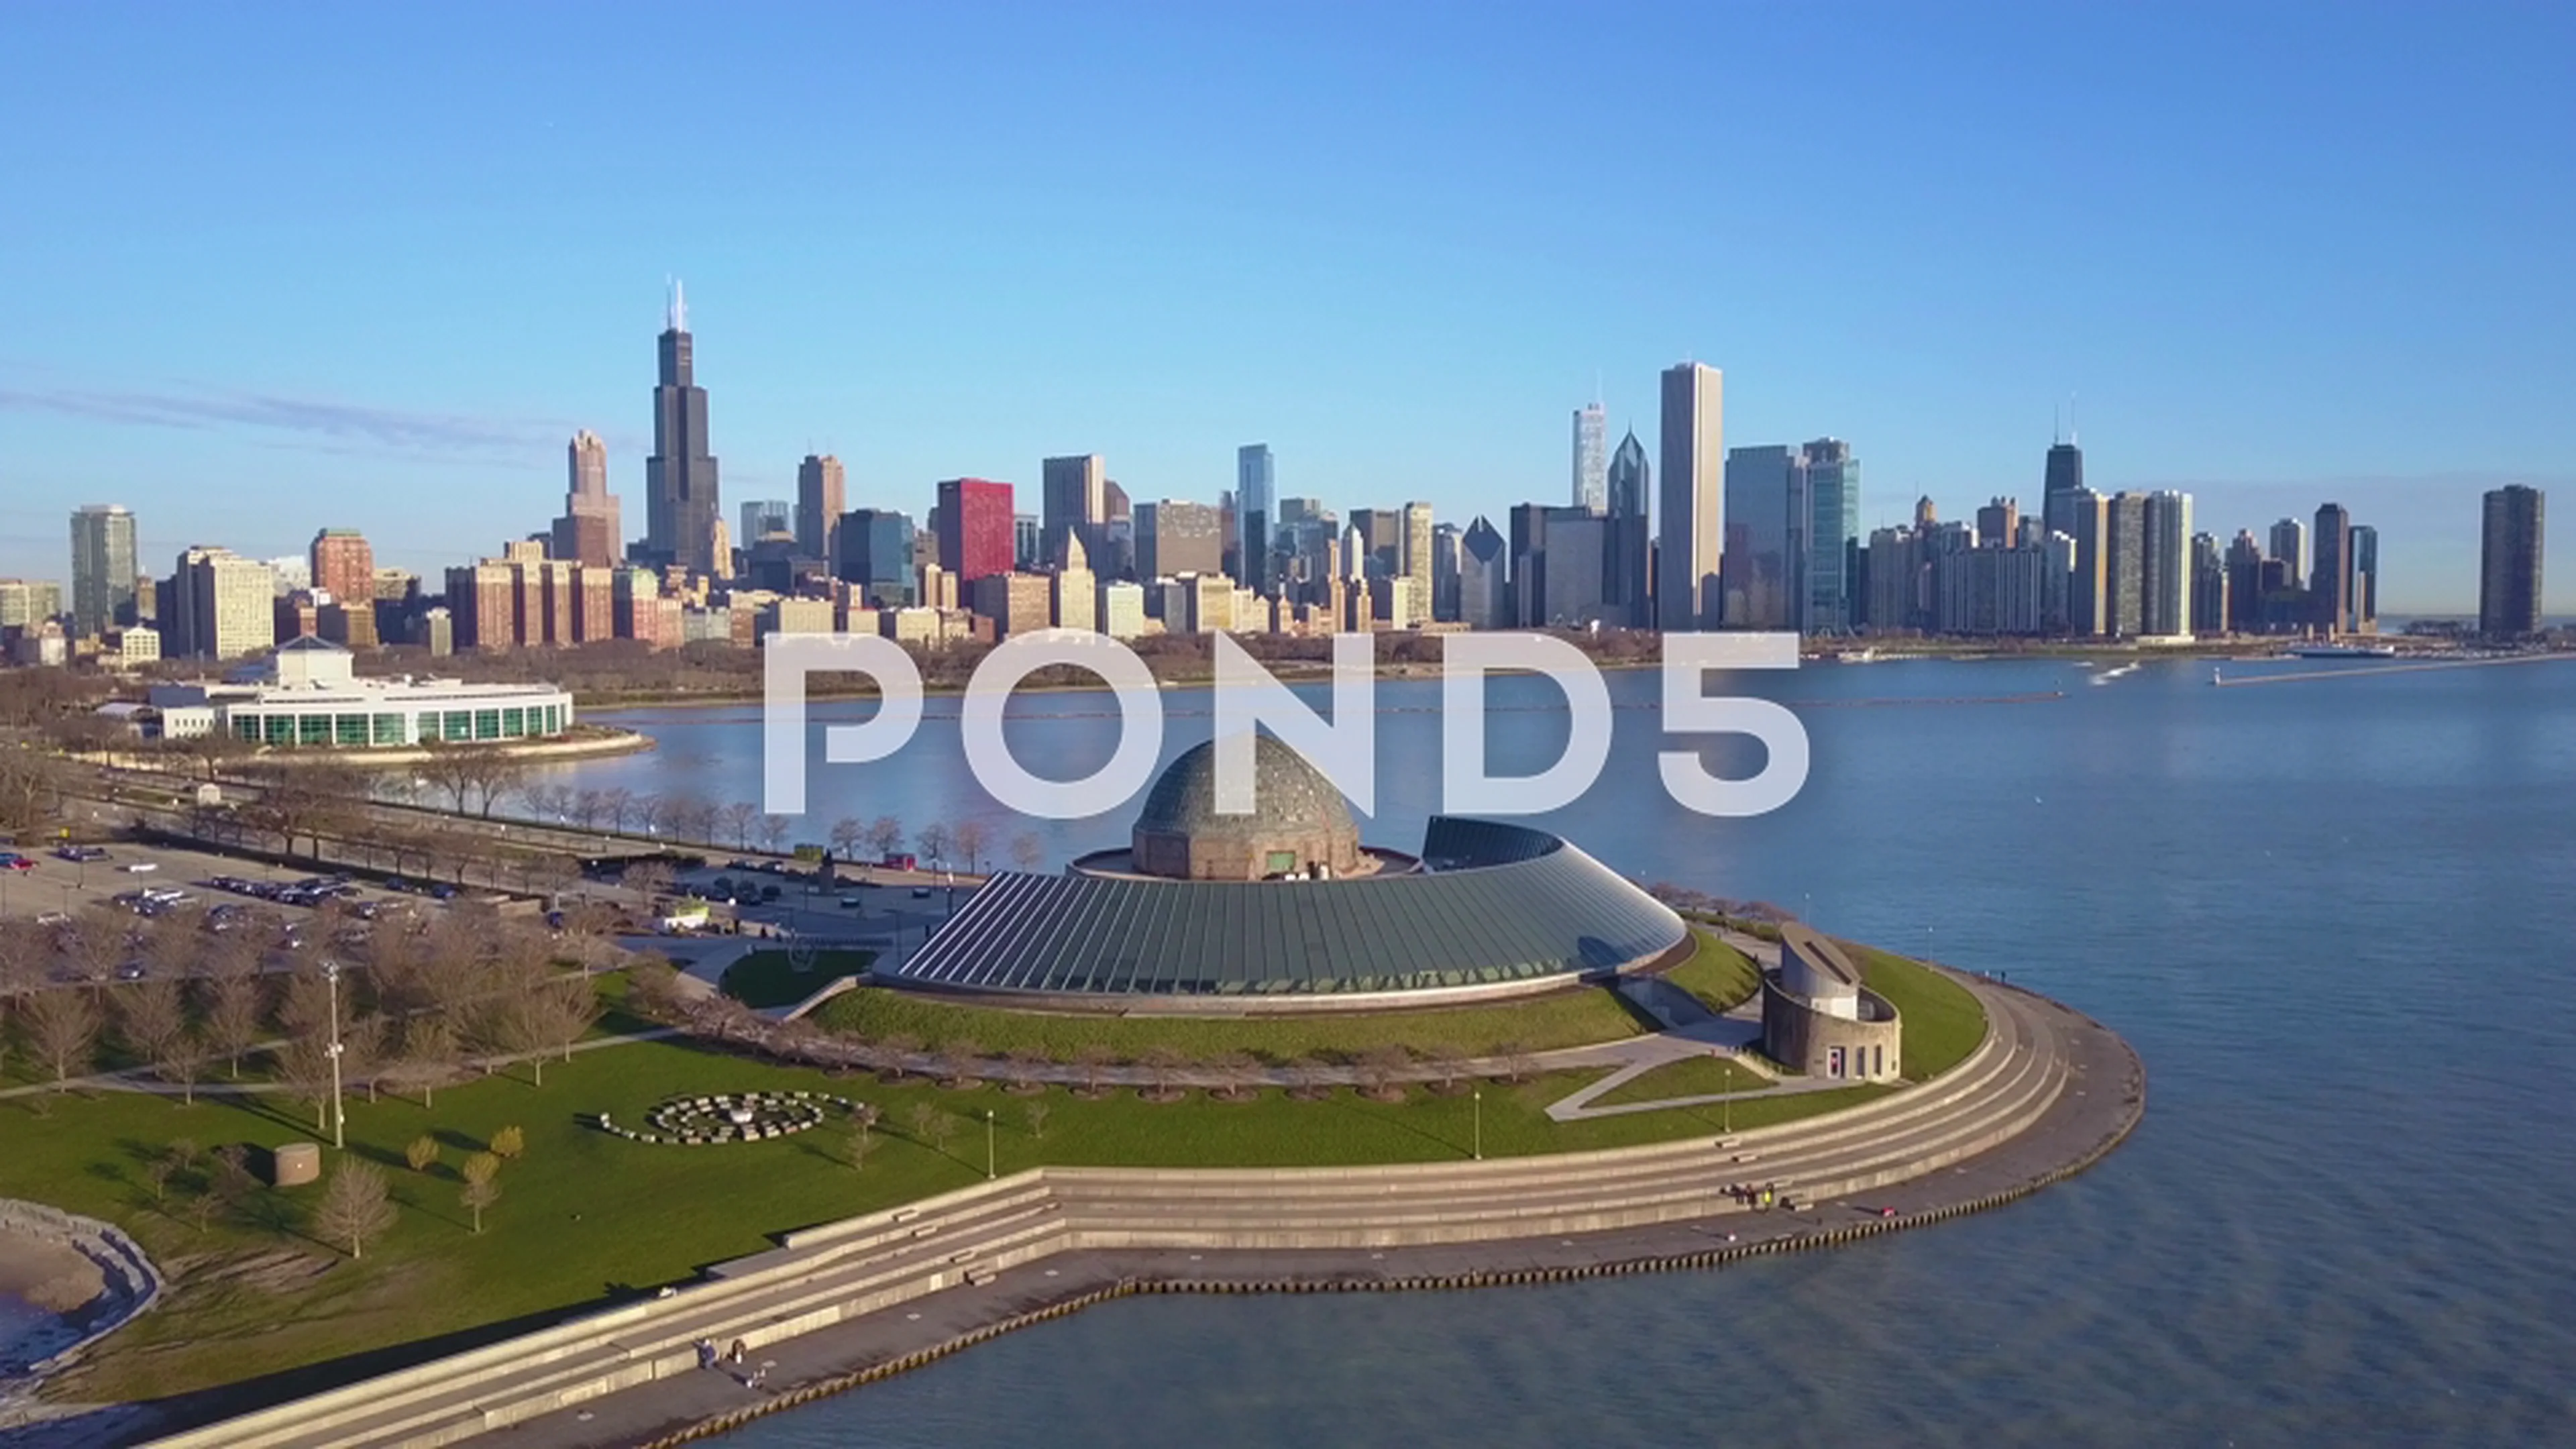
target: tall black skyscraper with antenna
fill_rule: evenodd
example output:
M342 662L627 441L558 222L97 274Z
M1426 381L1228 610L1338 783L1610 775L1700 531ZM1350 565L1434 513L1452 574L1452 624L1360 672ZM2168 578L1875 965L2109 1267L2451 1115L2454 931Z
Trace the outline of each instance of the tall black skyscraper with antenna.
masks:
M2074 499L2084 491L2083 457L2074 434L2070 417L2048 451L2046 457L2041 515L2046 530L2074 535L2079 532L2080 510Z
M679 563L701 573L714 573L713 538L720 513L717 459L708 450L707 396L693 381L692 338L687 326L684 290L675 281L669 300L666 327L658 341L658 381L654 389L654 451L647 461L647 547L657 561Z

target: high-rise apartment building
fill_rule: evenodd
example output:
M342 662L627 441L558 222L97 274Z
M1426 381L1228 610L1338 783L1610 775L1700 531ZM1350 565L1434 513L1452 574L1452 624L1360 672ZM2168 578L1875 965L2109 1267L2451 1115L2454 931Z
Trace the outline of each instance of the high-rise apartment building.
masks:
M1606 437L1606 408L1596 401L1574 410L1571 503L1599 515L1608 512L1608 447Z
M1041 465L1041 528L1038 559L1042 565L1061 558L1067 536L1080 536L1088 553L1100 543L1100 527L1106 519L1105 463L1098 453L1046 458Z
M830 560L836 558L835 538L837 527L845 513L846 471L836 456L808 454L799 465L795 528L798 555L808 559Z
M1726 455L1724 478L1725 537L1720 564L1722 588L1721 622L1728 628L1776 630L1800 627L1806 578L1804 545L1809 525L1806 458L1802 449L1777 445L1730 449Z
M275 574L267 563L239 556L228 549L201 546L188 549L179 554L172 580L172 596L176 617L162 624L164 655L190 655L214 659L238 658L264 651L275 643Z
M850 584L865 604L882 608L908 607L915 603L914 524L908 515L892 510L858 509L843 515L832 532L837 550L834 561L834 576Z
M1226 543L1218 510L1203 503L1168 499L1134 504L1134 544L1136 573L1144 581L1190 574L1220 574Z
M2287 573L2296 586L2303 586L2309 572L2308 538L2307 526L2302 520L2284 517L2271 526L2269 538L2269 557L2284 564Z
M2104 635L2126 638L2144 634L2147 536L2146 495L2124 491L2108 499L2106 532Z
M1235 511L1242 581L1257 593L1269 594L1275 586L1271 558L1278 517L1273 456L1268 444L1250 444L1238 449Z
M1012 484L962 477L937 484L938 515L937 536L940 566L957 580L961 591L971 588L975 580L989 574L1012 572L1014 557Z
M2486 493L2483 498L2479 632L2490 639L2518 639L2537 634L2542 628L2545 497L2541 491L2524 485L2509 485Z
M794 539L796 532L796 507L790 499L756 499L743 501L739 506L740 526L732 541L746 552L763 541L774 539Z
M72 591L71 632L77 637L93 637L135 622L137 615L138 556L134 515L120 505L86 505L71 514Z
M2214 535L2206 532L2194 534L2192 539L2191 632L2196 636L2214 637L2227 633L2231 629L2230 567Z
M1648 628L1654 624L1649 566L1652 544L1650 527L1651 467L1642 444L1632 430L1625 434L1607 469L1608 550L1604 561L1604 598L1609 620L1623 627Z
M2237 633L2254 633L2262 629L2263 567L2265 560L2261 545L2249 530L2241 530L2227 547L2224 560L2227 586L2226 630Z
M1688 632L1718 623L1717 588L1724 527L1723 496L1722 376L1719 369L1689 361L1664 371L1661 378L1661 489L1657 555L1656 608L1658 627L1667 632Z
M1512 625L1506 541L1482 514L1467 527L1460 540L1458 620L1468 628L1491 630Z
M2340 504L2326 503L2316 511L2313 541L2314 554L2309 586L2312 623L2329 635L2349 632L2352 627L2352 581L2353 562L2350 516Z
M2109 498L2081 487L2050 502L2051 513L2064 518L2074 545L2074 568L2069 590L2068 612L2070 632L2077 637L2108 637L2116 632L2113 611Z
M688 330L684 292L675 283L663 332L658 340L658 380L654 390L654 452L647 460L648 550L659 564L677 564L699 573L716 574L719 568L717 534L721 520L717 460L709 450L707 394L694 382L692 334Z
M568 486L565 513L553 522L553 556L603 568L617 564L623 547L618 499L608 489L608 468L605 444L593 431L578 431L568 446Z
M2351 530L2353 566L2352 613L2351 629L2357 633L2375 633L2377 628L2378 536L2376 527L2368 525L2355 525Z
M372 601L375 565L371 545L357 529L321 529L308 548L311 586L341 601Z
M1804 569L1807 581L1807 613L1801 627L1809 632L1832 633L1852 626L1856 600L1849 571L1860 542L1861 466L1848 444L1834 438L1819 438L1803 447L1803 481L1808 502Z
M2192 633L2195 560L2192 545L2192 500L2189 494L2171 491L2145 493L2140 503L2141 543L2140 555L2139 622L2135 632L2145 638L2186 638Z
M1977 510L1976 519L1979 546L1987 548L2011 547L2017 543L2020 523L2017 500L1999 496Z
M1400 575L1415 581L1409 596L1410 614L1396 621L1400 627L1416 627L1430 620L1436 588L1436 567L1433 557L1435 530L1433 507L1427 502L1414 501L1404 504L1401 512Z
M1463 533L1455 524L1443 523L1435 526L1432 539L1432 568L1433 572L1431 617L1438 622L1453 623L1458 621L1460 610L1460 553Z

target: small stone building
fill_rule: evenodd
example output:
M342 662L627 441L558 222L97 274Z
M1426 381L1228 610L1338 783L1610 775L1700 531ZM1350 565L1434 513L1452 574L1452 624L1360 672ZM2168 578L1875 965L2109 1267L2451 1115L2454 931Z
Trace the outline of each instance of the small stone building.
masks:
M1763 1035L1765 1055L1811 1077L1868 1082L1892 1082L1902 1079L1901 1022L1893 1005L1867 988L1859 965L1838 945L1801 923L1782 926L1779 969L1765 978L1763 989Z

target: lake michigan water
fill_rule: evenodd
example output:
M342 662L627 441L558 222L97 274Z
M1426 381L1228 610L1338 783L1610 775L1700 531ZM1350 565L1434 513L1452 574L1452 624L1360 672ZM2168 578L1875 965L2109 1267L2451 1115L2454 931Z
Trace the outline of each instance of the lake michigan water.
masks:
M1823 667L1729 683L1797 706L1814 743L1811 781L1791 806L1759 820L1706 820L1666 801L1657 777L1656 676L1614 675L1618 738L1600 785L1546 822L1624 872L1787 906L1830 930L2027 982L2123 1032L2147 1063L2150 1109L2134 1138L2093 1172L2003 1210L1850 1248L1711 1271L1465 1294L1137 1300L1104 1306L739 1432L740 1446L1529 1445L1752 1441L1805 1444L2576 1443L2576 661L2212 689L2208 663L2158 662L2110 677L2065 662L1922 662ZM981 811L1001 842L1022 828L974 791L941 700L917 741L889 764L814 768L814 821L892 813L915 825ZM757 713L714 708L621 714L664 741L657 754L564 767L567 782L758 798ZM1438 796L1437 686L1381 684L1379 797L1368 838L1410 849ZM1018 702L1010 733L1032 765L1062 775L1105 760L1115 726L1097 694ZM1492 749L1498 772L1543 761L1565 728L1541 683L1497 681ZM1124 840L1125 812L1040 832L1051 858ZM1208 734L1205 694L1173 691L1167 756ZM2357 667L2311 662L2227 666L2231 678Z

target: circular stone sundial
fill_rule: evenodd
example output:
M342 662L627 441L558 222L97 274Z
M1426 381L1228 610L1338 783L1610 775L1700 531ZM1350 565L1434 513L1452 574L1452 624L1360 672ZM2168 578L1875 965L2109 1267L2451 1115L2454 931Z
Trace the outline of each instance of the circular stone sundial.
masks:
M742 1093L669 1097L649 1109L640 1128L615 1122L604 1112L597 1121L602 1130L642 1143L692 1145L756 1141L793 1134L820 1126L835 1109L845 1114L858 1114L861 1104L834 1094L799 1091L758 1091Z

